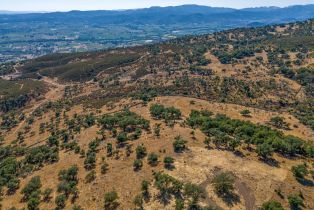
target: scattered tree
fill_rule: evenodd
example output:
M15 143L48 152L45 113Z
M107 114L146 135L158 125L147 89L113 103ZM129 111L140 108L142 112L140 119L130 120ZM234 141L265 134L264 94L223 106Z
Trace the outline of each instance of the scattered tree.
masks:
M220 173L216 175L212 181L213 184L216 192L218 195L223 197L229 195L234 189L234 185L235 181L234 177L231 173L227 172L220 172Z
M153 166L157 165L158 161L158 155L154 153L151 153L149 154L147 159L149 164Z
M141 194L137 195L136 195L133 201L134 204L137 208L142 209L143 207L143 202L144 204L143 199L143 195Z
M174 161L174 158L170 157L171 156L167 156L164 158L164 162L163 160L165 168L170 169L174 167L173 165Z
M96 172L97 171L93 170L91 171L86 175L85 179L86 183L90 183L96 179Z
M66 199L66 195L62 194L61 194L59 195L55 198L55 204L56 204L58 208L63 209L65 206L67 197Z
M111 210L112 209L116 209L119 204L118 201L119 198L117 193L116 191L112 191L107 193L106 193L104 197L104 205L105 209Z
M303 200L299 195L289 195L288 198L289 203L292 208L296 209L300 209L300 207L304 205Z
M272 146L267 143L265 143L257 145L256 151L258 155L259 156L263 158L264 159L269 159L269 157L271 157L274 150Z
M304 179L304 177L308 175L309 172L306 165L305 164L301 164L299 165L293 166L291 170L292 170L293 175L298 179Z
M280 203L276 201L269 201L265 203L264 203L261 208L261 210L284 210L284 209L281 204L282 203Z
M184 145L188 142L181 137L182 136L177 136L174 141L173 144L174 151L178 153L184 151L186 149L186 145Z
M136 159L135 161L134 159L133 166L134 170L137 171L141 169L143 165L143 163L141 159Z
M147 151L145 146L143 145L139 145L138 147L137 145L136 151L136 155L138 159L142 159L143 158L147 155Z
M243 110L239 113L243 116L246 117L251 117L251 113L250 110L245 109L247 110Z

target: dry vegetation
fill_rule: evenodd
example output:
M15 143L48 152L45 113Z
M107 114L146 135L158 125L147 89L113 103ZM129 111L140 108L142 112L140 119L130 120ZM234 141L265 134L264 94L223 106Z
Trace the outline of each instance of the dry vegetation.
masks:
M8 81L0 79L0 85L12 85L11 91L0 91L0 141L1 209L139 209L276 209L266 207L266 202L283 207L278 209L314 209L314 158L313 63L313 20L284 26L273 26L250 29L237 29L208 36L188 37L161 44L114 50L94 53L45 56L25 63L17 70L23 73L21 78ZM221 180L231 185L221 187Z

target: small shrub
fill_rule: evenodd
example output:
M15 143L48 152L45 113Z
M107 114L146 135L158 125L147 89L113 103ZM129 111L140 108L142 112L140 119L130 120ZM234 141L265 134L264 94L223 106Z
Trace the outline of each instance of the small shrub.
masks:
M213 184L216 192L219 196L224 196L229 194L234 190L234 186L235 180L232 174L231 174L227 172L222 172L218 174L217 174L212 181Z
M158 161L158 155L154 153L151 153L149 154L147 159L149 164L153 166L156 165L157 165Z
M89 183L95 180L96 178L96 174L95 170L90 171L86 176L85 179L86 183Z
M303 203L303 199L298 195L289 195L288 198L289 203L292 208L296 208L297 209L304 205Z
M137 145L136 152L137 159L141 159L145 157L147 155L147 151L145 146L141 145L139 145L138 147Z
M166 158L165 156L163 163L164 161L164 164L165 168L169 168L167 169L173 168L174 158L173 158L169 156L167 156Z
M239 113L243 116L246 117L251 117L251 112L248 110L243 110Z
M66 195L62 194L60 195L58 195L55 200L55 204L56 204L58 208L63 209L65 207L66 199Z
M101 173L104 174L108 171L108 169L109 165L107 163L103 163L101 166Z
M304 177L308 175L309 172L305 164L300 164L302 165L293 166L292 169L291 169L294 176L299 179L304 179Z
M118 201L119 198L117 193L116 191L113 191L106 193L104 197L104 205L105 209L115 209L118 205L119 204Z
M144 204L143 199L143 195L141 194L136 196L135 197L133 201L133 204L137 207L141 209L143 206L143 202Z
M269 201L265 203L264 203L261 208L261 210L284 210L284 209L281 204L282 203L280 203L276 201Z
M141 169L143 165L143 164L142 160L138 159L136 159L135 161L134 159L133 166L134 170L136 170L136 171Z
M51 188L46 188L43 192L43 201L45 202L49 202L51 198L51 195L53 191Z
M176 198L175 206L175 210L184 210L184 200L178 198L177 200Z
M186 140L182 139L182 137L181 136L177 136L175 139L175 142L174 140L173 145L174 151L178 153L179 152L181 152L185 150L186 149L186 145L184 145L188 142Z

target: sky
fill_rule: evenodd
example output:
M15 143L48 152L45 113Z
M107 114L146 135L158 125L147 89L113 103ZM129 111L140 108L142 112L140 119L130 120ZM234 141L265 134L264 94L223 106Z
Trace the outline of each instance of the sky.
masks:
M81 10L103 10L122 9L126 9L145 8L153 6L171 6L187 4L194 4L211 6L216 7L246 8L249 7L272 6L276 6L283 7L293 5L310 4L314 4L314 0L0 0L0 10L19 11L58 11Z

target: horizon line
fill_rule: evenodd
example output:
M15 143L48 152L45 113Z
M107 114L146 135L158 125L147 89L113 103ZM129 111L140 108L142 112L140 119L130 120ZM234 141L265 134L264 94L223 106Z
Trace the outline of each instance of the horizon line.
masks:
M172 6L174 5L164 6L159 6L141 7L137 8L121 9L98 9L82 10L78 9L66 10L53 10L49 11L41 10L34 11L30 10L0 10L0 14L2 12L10 14L15 14L40 13L51 13L66 12L81 11L79 12L98 11L121 11L138 10L156 8L166 8L173 7L192 6L196 6L212 8L221 8L239 10L251 9L266 8L276 8L281 9L298 6L305 6L314 5L314 4L310 3L312 4L294 4L286 6L266 6L246 7L241 8L227 7L215 7L207 5L195 4L186 4L178 5Z

